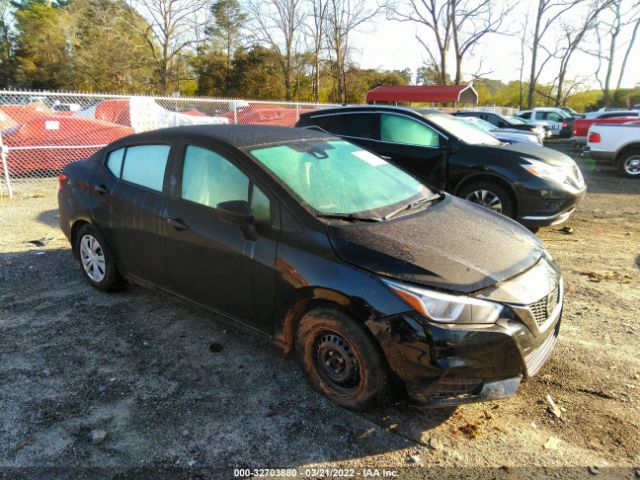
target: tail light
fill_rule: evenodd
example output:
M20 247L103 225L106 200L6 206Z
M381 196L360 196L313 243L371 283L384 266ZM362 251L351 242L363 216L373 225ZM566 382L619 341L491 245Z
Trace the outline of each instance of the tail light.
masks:
M68 176L63 173L62 173L58 175L59 185L59 190L63 190L62 189L64 185L67 181L68 180Z
M601 136L599 133L595 132L591 132L589 135L588 140L589 143L600 143L601 141Z
M568 122L567 120L563 120L562 124L562 128L564 129L568 128Z

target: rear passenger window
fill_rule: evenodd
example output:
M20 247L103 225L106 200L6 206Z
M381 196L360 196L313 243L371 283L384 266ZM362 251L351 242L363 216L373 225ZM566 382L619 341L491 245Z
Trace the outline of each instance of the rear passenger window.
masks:
M117 150L110 152L107 158L106 165L109 170L115 177L120 178L124 156L125 148L122 148Z
M162 191L166 165L170 149L169 145L140 145L140 146L127 147L122 172L122 179L128 182L158 191Z
M249 201L249 178L234 165L222 156L214 151L194 146L188 146L185 153L182 180L182 198L196 203L215 208L219 203L236 200Z
M362 138L374 138L374 120L375 118L373 114L343 114L332 117L327 123L326 130L337 135L341 135Z
M439 135L432 129L426 125L410 118L394 115L381 114L380 133L380 138L382 141L430 147L438 147L440 143Z
M523 113L516 115L520 118L525 119L530 119L531 117L531 113L529 112L525 112L527 113Z

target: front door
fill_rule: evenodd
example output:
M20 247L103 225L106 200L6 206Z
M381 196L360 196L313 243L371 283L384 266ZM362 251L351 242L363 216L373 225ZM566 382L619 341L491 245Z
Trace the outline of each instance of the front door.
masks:
M428 125L406 116L390 113L381 113L379 121L379 139L375 148L376 153L388 159L393 163L411 173L423 181L443 190L446 186L447 151L444 144L445 140L441 135Z
M268 333L272 332L277 232L272 223L271 200L234 161L234 153L193 143L182 146L182 161L177 163L177 169L173 180L174 190L170 196L165 213L168 274L173 290L197 302L251 324ZM216 208L221 202L240 200L249 202L254 213L255 229L251 235L239 227L222 221Z

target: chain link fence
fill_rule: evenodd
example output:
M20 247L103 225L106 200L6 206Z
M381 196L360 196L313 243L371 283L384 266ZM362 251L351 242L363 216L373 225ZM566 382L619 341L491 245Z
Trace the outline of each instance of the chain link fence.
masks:
M171 126L203 124L217 125L226 124L255 124L285 126L294 126L300 114L326 105L303 103L251 101L232 99L221 99L108 95L22 91L0 91L0 198L27 195L42 188L55 188L55 177L67 163L86 158L113 141L130 134Z
M305 103L253 101L234 99L217 99L186 97L163 97L73 93L68 92L0 91L0 201L16 196L32 195L42 189L55 188L55 177L68 163L88 157L106 145L126 135L159 128L182 125L207 124L255 124L285 126L294 126L301 113L333 105ZM488 106L474 109L511 114L513 109ZM455 109L442 108L444 112Z

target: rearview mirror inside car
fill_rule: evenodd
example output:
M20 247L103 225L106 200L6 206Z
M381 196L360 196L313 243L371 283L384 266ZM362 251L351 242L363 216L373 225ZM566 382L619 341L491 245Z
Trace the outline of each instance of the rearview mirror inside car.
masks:
M248 202L241 200L234 200L220 203L216 206L219 217L223 222L241 227L247 226L253 222L253 213Z

